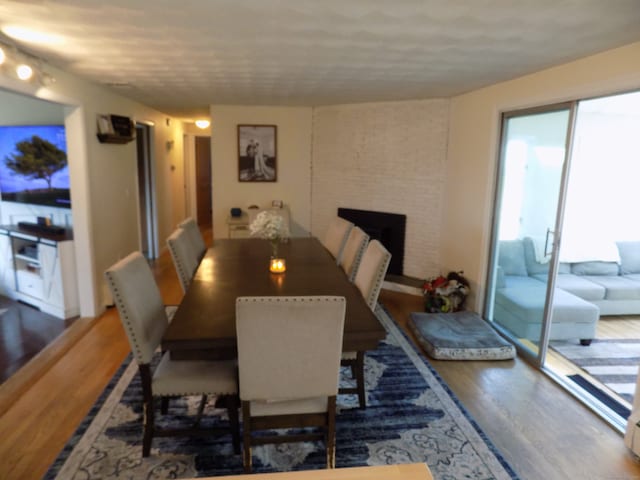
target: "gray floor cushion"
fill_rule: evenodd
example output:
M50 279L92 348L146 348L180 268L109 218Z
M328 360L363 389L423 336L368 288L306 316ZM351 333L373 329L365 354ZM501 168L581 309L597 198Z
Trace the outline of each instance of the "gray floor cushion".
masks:
M463 311L452 313L435 313L435 314L416 312L411 313L409 324L421 345L432 358L442 360L502 360L514 358L516 353L515 347L495 332L492 327L475 313Z

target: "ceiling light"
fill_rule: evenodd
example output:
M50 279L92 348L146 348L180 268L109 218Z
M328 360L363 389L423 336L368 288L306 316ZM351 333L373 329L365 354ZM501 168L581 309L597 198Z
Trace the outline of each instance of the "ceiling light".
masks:
M195 123L198 128L202 129L206 129L210 125L210 121L208 120L202 119L200 120L196 120Z
M0 46L0 65L3 64L6 58L6 54L5 54L3 49Z
M65 43L64 38L58 35L43 32L13 25L9 25L2 27L2 32L14 39L30 43L44 45L60 45Z
M24 64L21 64L16 67L16 73L19 79L24 81L28 80L32 77L33 73L33 69L28 65Z

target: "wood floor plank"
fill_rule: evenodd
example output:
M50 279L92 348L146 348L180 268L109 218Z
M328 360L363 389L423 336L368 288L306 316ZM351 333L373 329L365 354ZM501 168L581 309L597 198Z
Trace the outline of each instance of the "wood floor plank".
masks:
M551 380L524 361L518 358L514 361L429 361L522 479L575 479L579 478L632 480L640 478L640 465L627 450L620 435ZM380 300L410 337L414 338L408 328L409 314L413 311L422 311L422 298L396 292L382 291Z
M640 478L640 466L624 447L621 436L542 374L520 359L503 362L481 362L431 361L434 367L523 480L575 479L630 480ZM89 330L0 416L0 480L41 479L130 350L115 309L111 308L91 325ZM382 291L381 300L399 324L406 330L409 312L422 310L422 300L418 297L396 292ZM154 265L163 299L168 303L178 303L183 296L169 256L164 254Z

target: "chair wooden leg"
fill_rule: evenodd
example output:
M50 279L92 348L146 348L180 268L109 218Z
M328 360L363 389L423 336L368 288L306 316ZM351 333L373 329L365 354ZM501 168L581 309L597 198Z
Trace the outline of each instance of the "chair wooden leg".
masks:
M142 456L147 458L150 454L151 444L153 435L154 425L153 398L149 399L145 399L143 406L143 443Z
M233 448L235 454L240 454L240 440L239 417L238 413L239 405L239 398L235 395L231 395L226 400L226 404L227 412L229 417L232 439Z
M148 457L150 453L152 439L154 432L154 401L151 388L151 371L148 364L143 364L138 366L141 379L143 398L143 442L142 457Z
M242 401L243 436L243 457L244 473L251 473L252 469L251 435L250 408L250 402L246 401Z
M335 441L336 434L335 427L336 405L336 396L331 396L328 400L327 424L326 433L326 442L327 468L335 468L335 450L336 452Z
M356 378L357 392L359 401L359 405L361 409L366 408L366 394L365 390L364 367L364 352L358 350L356 360Z

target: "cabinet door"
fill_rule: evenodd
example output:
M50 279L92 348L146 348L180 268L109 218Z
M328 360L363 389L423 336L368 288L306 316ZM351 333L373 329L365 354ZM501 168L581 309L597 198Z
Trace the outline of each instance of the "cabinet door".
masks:
M0 234L0 292L5 295L9 296L13 296L16 288L15 281L15 275L13 261L13 257L10 237L4 234Z
M41 272L43 284L43 300L55 307L64 308L64 294L58 249L54 246L41 243L39 246L39 257L41 265Z

